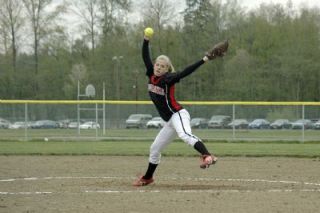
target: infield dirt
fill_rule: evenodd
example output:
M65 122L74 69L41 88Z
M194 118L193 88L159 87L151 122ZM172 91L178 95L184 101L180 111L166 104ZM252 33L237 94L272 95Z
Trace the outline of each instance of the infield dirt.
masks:
M128 212L132 213L183 212L221 212L225 213L252 212L304 212L319 212L320 206L320 159L284 158L274 157L270 158L220 157L218 163L206 170L200 170L199 165L199 159L195 157L163 157L155 176L155 183L145 187L133 187L132 183L136 177L144 172L148 161L147 157L79 156L0 156L0 213L31 212L78 212Z

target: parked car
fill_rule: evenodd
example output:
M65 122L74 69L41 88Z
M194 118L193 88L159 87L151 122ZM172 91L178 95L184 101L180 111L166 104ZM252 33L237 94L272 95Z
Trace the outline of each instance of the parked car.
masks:
M164 121L161 117L155 117L153 118L147 122L146 126L148 127L146 128L159 128L163 127L165 122Z
M64 119L66 120L61 120L57 121L59 129L60 128L68 128L68 126L71 121L68 119Z
M68 128L73 129L77 129L78 127L78 122L71 122L68 124ZM80 121L80 126L82 124Z
M79 128L82 129L100 129L100 127L99 123L93 121L89 121L87 122L86 122L80 125Z
M31 124L31 128L36 129L47 129L58 128L58 126L57 122L50 120L39 120L35 122L36 123Z
M23 129L27 127L28 129L30 126L30 124L25 122L26 121L18 121L16 122L15 122L9 126L9 129Z
M270 128L270 122L265 119L257 119L253 120L251 123L250 122L248 127L251 129L266 129Z
M216 115L212 116L208 123L208 128L226 128L229 123L231 122L231 118L230 116L220 115Z
M319 130L320 130L320 120L318 120L315 124L314 122L313 128Z
M191 119L190 123L192 128L200 128L198 129L204 128L208 128L208 119L204 118L195 118Z
M152 115L148 114L131 114L126 121L126 128L145 128L148 121L152 119Z
M228 128L243 129L247 129L249 124L249 122L245 119L236 119L234 120L228 124Z
M10 122L8 120L1 118L0 119L0 129L3 128L4 129L8 129L10 125Z
M274 121L274 122L270 124L270 128L273 129L290 129L292 125L290 121L287 119L278 119Z
M304 129L311 129L313 128L313 124L311 120L307 119L300 119L292 123L292 129L302 129L304 126Z

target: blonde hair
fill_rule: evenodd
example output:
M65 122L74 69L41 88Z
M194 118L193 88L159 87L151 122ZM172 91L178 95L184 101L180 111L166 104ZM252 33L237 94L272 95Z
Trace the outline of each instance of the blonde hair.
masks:
M169 57L165 55L161 55L157 57L156 60L156 61L161 60L165 61L167 63L168 67L168 72L173 72L171 73L175 72L175 70L173 66Z

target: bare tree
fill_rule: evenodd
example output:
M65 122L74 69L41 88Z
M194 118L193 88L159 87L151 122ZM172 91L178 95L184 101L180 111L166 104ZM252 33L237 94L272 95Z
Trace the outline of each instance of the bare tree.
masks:
M52 2L52 0L22 0L25 7L27 11L27 15L31 25L33 36L33 45L35 65L35 72L36 76L38 74L39 58L39 50L40 42L49 31L50 27L54 24L54 22L63 10L64 8L61 6L57 7L53 12L45 11Z
M0 51L4 53L4 54L8 54L8 49L9 49L8 45L9 41L8 43L9 38L7 37L9 37L6 28L5 30L5 26L3 22L1 20L0 25L0 41L1 45L0 47L1 47Z
M83 30L89 38L93 54L96 47L99 33L103 33L103 37L107 37L109 33L113 30L116 25L117 19L126 15L122 14L130 10L130 0L84 0L82 1L71 4L71 11L79 17L81 18L82 22L82 28Z
M165 25L169 24L176 15L175 7L174 3L171 2L167 0L151 0L147 2L147 3L145 11L143 11L143 14L146 19L153 22L158 30L165 26Z
M143 11L144 21L145 19L146 24L153 26L157 31L159 36L158 37L158 42L161 53L161 44L160 46L161 41L160 39L164 27L174 22L171 22L174 20L177 15L177 13L175 9L175 3L168 0L149 0L146 4Z
M79 2L75 2L72 4L71 11L83 20L83 29L90 38L91 47L93 52L93 54L96 47L96 45L98 36L98 32L99 14L99 0L84 0Z
M17 51L17 41L19 30L22 28L23 24L22 10L23 8L21 1L17 0L0 0L0 20L2 24L1 25L3 29L1 30L4 37L3 38L5 42L5 46L6 52L6 54L8 50L7 47L7 38L9 37L11 41L10 45L12 54L12 62L13 70L16 71ZM5 33L8 32L10 33Z
M77 85L77 82L80 81L84 80L86 78L87 72L87 67L83 64L77 64L73 65L70 76L69 74L69 76L71 81L71 82L73 85Z
M131 0L99 0L100 8L101 14L102 12L102 17L100 21L103 32L102 32L105 38L109 36L107 35L113 30L117 23L117 21L121 19L121 17L125 17L127 12L130 11L131 7Z

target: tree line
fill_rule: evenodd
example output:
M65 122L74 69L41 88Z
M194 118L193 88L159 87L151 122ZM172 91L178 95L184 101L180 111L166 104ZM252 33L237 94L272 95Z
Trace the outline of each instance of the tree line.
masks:
M177 84L177 99L182 100L224 100L247 101L319 101L320 93L320 8L295 7L290 0L286 5L272 4L262 4L257 8L249 11L239 5L237 0L220 1L216 0L185 0L186 6L181 12L176 10L175 1L163 0L150 0L141 5L139 10L141 18L134 22L130 20L134 1L126 0L84 0L78 1L66 0L58 4L52 0L0 0L0 99L77 99L77 84L80 82L82 92L87 84L93 84L96 88L97 95L94 99L101 99L103 86L106 90L106 99L115 100L148 100L145 71L141 56L142 34L144 28L150 26L154 28L155 34L151 42L151 51L153 59L160 54L169 55L177 71L203 57L206 50L221 40L229 39L230 48L226 57L207 63L189 77ZM63 18L71 14L74 16L75 33L70 33L69 27Z

